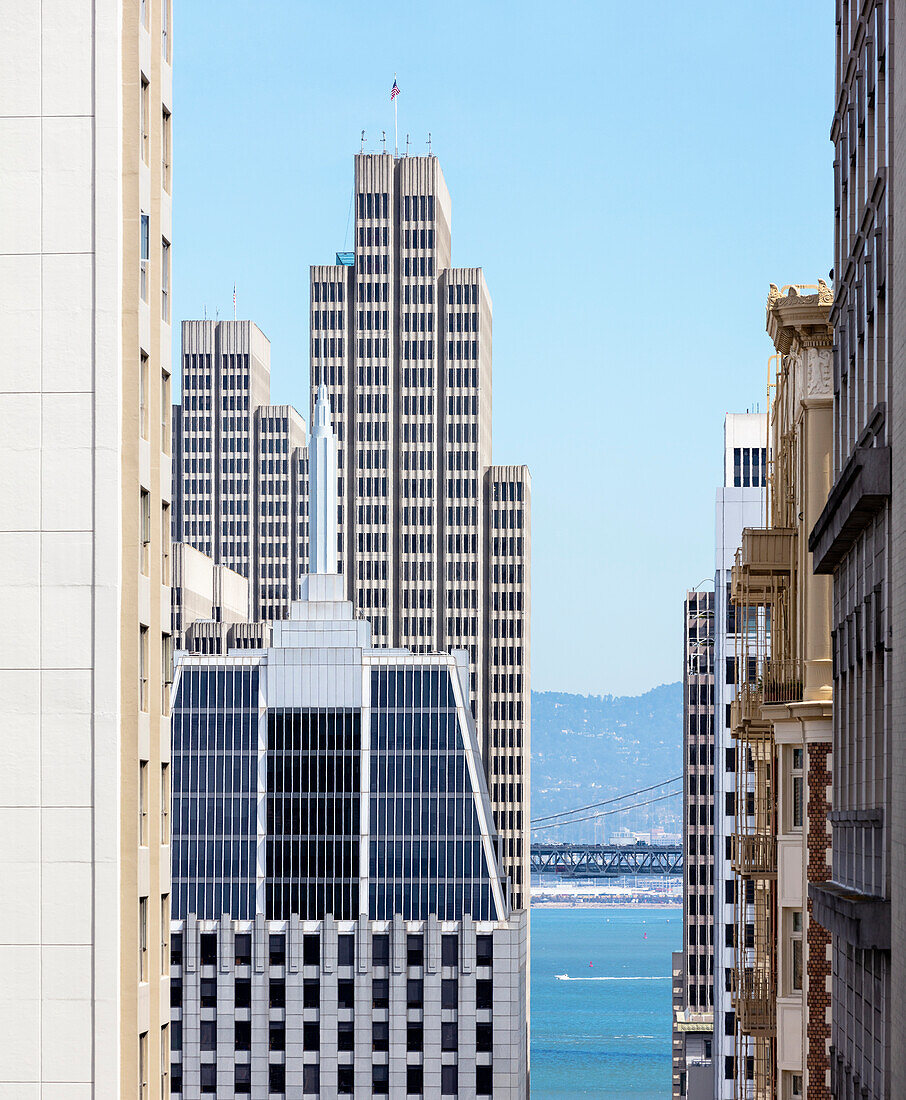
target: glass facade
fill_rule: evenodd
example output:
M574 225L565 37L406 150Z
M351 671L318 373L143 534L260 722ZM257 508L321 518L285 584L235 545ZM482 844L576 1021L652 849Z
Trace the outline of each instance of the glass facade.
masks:
M266 914L269 919L288 919L293 912L305 919L319 919L328 913L339 919L353 919L359 916L360 776L361 718L359 710L348 709L284 709L268 711L266 885Z
M374 669L371 675L372 705L370 796L369 917L383 921L399 913L405 920L426 918L432 913L442 920L460 919L467 912L476 920L497 919L488 866L482 849L481 832L449 671L445 668L409 667Z
M251 919L256 914L256 881L259 669L255 666L234 662L217 666L183 665L179 678L172 720L172 917L179 920L192 913L201 918L218 918L225 912L238 919Z

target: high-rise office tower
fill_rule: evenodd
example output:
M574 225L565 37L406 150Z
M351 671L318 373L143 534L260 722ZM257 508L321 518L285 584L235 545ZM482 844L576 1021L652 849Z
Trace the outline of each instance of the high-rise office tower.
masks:
M311 419L312 571L287 619L273 623L273 646L239 656L182 656L177 668L174 719L173 1095L195 1100L204 1094L267 1096L475 1096L525 1100L527 1093L527 914L510 906L469 698L467 654L415 653L371 647L371 626L355 615L336 561L336 443L330 431L326 390Z
M765 491L767 475L767 424L765 414L727 414L724 427L724 481L716 496L716 542L714 619L714 666L715 688L714 734L714 993L713 1048L715 1100L735 1100L738 1055L733 990L737 945L736 883L732 860L732 837L736 827L735 812L739 755L731 730L731 705L737 695L736 656L739 635L744 628L729 603L732 571L744 528L763 526L765 517ZM755 930L748 911L741 914L743 941ZM747 1045L742 1052L743 1060L749 1057Z
M683 741L684 777L683 872L684 876L683 949L673 957L682 972L680 996L674 1006L673 1045L673 1095L676 1100L710 1100L713 1094L713 1067L714 817L714 592L689 590L684 601L684 718Z
M298 595L307 564L306 498L307 488L306 430L304 421L293 407L270 405L270 344L252 321L182 321L182 401L174 410L174 542L184 542L249 580L250 617L254 622L283 618ZM182 619L180 607L173 607L178 621Z
M0 1094L7 1096L163 1097L168 1090L170 868L168 842L169 699L171 88L169 4L110 0L60 8L25 0L3 11L4 58L0 87L0 599L7 628L0 646L0 873L5 901L0 919Z
M491 300L480 268L451 268L451 202L437 158L362 154L355 158L355 252L337 255L337 264L311 268L311 400L322 384L328 387L339 440L340 558L350 601L372 623L376 644L407 647L416 652L462 648L469 652L472 708L480 731L482 755L515 907L527 906L529 880L530 636L530 478L525 466L491 466Z
M808 540L816 573L833 576L833 681L832 874L829 882L808 887L814 917L832 933L831 1092L836 1097L892 1098L906 1094L906 1045L897 1040L906 991L906 865L906 777L903 772L906 684L902 630L906 608L902 575L905 542L902 518L903 401L902 390L903 309L898 276L903 268L902 244L895 231L904 210L901 186L896 187L906 145L898 142L904 112L900 106L895 55L906 64L902 34L895 34L894 5L887 0L860 5L842 2L837 5L836 95L831 135L835 148L834 301L830 316L834 330L832 483L827 503Z

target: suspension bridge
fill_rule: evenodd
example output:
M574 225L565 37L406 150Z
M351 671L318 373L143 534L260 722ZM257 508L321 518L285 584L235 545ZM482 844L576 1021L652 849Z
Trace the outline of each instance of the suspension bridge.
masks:
M536 839L531 845L530 862L532 875L555 875L567 878L607 878L628 875L680 875L683 867L683 849L681 845L659 845L647 843L597 844ZM682 796L682 774L640 789L533 819L532 834L543 833L606 817Z

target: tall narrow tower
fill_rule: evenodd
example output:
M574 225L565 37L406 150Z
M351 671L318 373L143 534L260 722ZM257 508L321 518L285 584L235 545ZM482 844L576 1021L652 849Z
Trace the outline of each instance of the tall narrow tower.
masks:
M526 466L491 466L491 301L481 269L451 267L451 201L437 158L362 154L355 158L355 253L337 255L337 264L311 267L311 401L326 386L338 435L339 559L354 606L371 621L377 645L404 646L416 652L462 648L469 652L470 694L504 859L516 907L527 904L530 706L530 479Z
M0 604L7 625L0 649L0 875L7 902L0 924L0 953L5 962L0 995L0 1096L168 1097L170 844L169 840L170 522L171 123L170 4L113 0L53 8L36 0L21 0L4 11L4 74L0 106Z

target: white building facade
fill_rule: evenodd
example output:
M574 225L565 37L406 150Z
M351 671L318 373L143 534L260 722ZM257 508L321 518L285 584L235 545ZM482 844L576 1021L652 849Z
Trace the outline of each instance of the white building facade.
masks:
M767 457L767 422L765 414L727 414L724 427L724 484L716 493L714 636L715 719L714 724L714 999L713 1055L715 1100L735 1100L735 1060L737 1053L731 982L735 963L736 941L735 878L732 866L731 837L734 831L736 790L736 746L730 732L730 704L735 697L737 624L729 603L731 571L744 527L759 527L765 524Z

